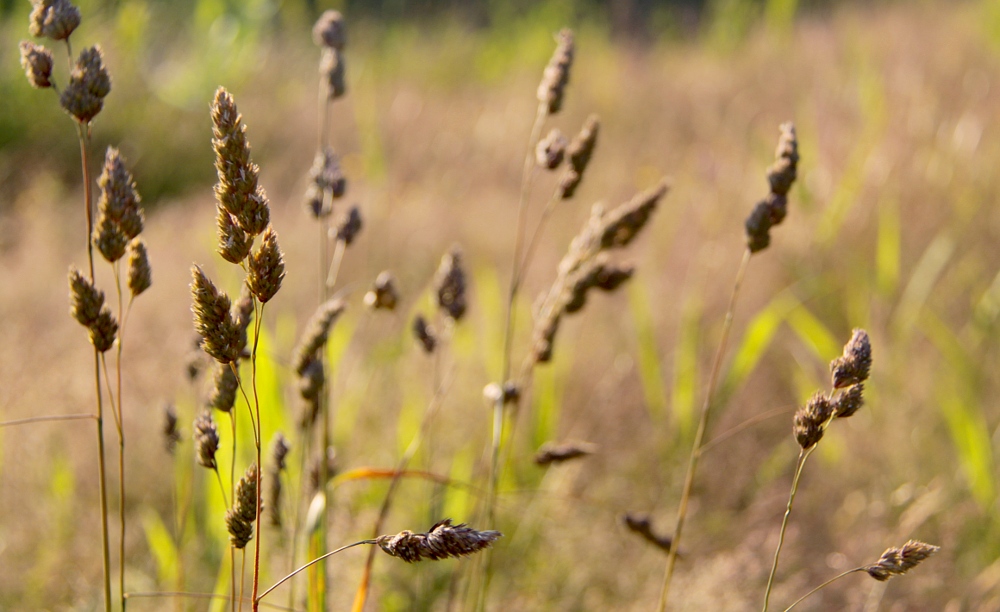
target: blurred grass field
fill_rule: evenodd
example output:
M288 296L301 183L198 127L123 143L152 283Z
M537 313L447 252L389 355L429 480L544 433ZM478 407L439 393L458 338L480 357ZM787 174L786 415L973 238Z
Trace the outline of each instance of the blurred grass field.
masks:
M1000 4L992 2L849 3L796 12L794 2L716 1L695 30L663 12L640 43L611 35L601 18L560 0L478 30L459 21L396 23L349 19L348 96L335 106L333 139L366 226L343 263L351 308L332 338L338 462L345 475L336 490L332 544L367 538L388 483L351 479L349 469L392 467L412 436L432 392L434 366L408 336L413 313L432 309L428 285L442 252L459 243L472 272L469 313L444 360L454 381L416 466L468 482L489 441L491 416L481 388L500 375L503 311L524 150L536 101L533 95L559 26L577 30L577 54L565 109L554 122L571 135L592 111L602 116L601 142L574 204L556 210L521 297L515 356L528 350L531 303L553 278L557 263L596 200L615 205L667 174L673 185L647 234L629 251L639 271L625 292L598 298L562 327L553 363L540 370L517 429L500 499L500 542L490 610L651 610L658 596L666 556L619 526L622 511L650 511L656 526L669 533L727 299L744 245L743 220L762 194L780 122L796 122L802 158L788 218L749 269L710 439L761 415L775 414L715 445L703 458L672 597L678 610L748 610L759 604L796 460L790 422L796 406L827 385L827 365L857 326L873 336L874 367L863 412L829 431L804 476L772 600L786 605L820 582L913 537L943 546L941 552L911 574L881 586L862 576L847 579L798 608L806 610L1000 610L1000 525L997 520L1000 371ZM223 2L201 1L181 18L154 2L79 3L85 16L76 44L102 43L115 86L95 127L95 152L113 143L128 157L144 200L154 287L132 313L126 344L124 407L128 442L128 580L133 591L215 589L227 537L215 482L195 465L189 433L209 383L185 378L192 340L188 267L197 262L231 289L240 279L216 263L209 101L217 86L226 85L240 104L285 254L288 277L268 313L261 369L264 433L294 430L298 407L288 358L316 304L317 228L300 205L316 141L316 61L304 8L253 2L227 13ZM31 90L17 66L16 42L27 37L27 3L18 3L0 21L0 367L0 420L86 412L93 404L85 335L67 314L66 268L85 260L78 150L71 122L46 91ZM93 611L101 602L95 446L90 423L50 423L0 429L0 609ZM380 559L375 568L375 610L443 609L454 562L411 566ZM469 519L475 493L407 481L387 530L424 529L441 516ZM536 448L547 439L584 439L600 446L592 458L543 471L529 461ZM398 277L404 301L395 315L366 312L360 298L380 270L390 268ZM362 555L334 557L333 609L347 609L358 583ZM185 435L173 458L163 449L161 408L175 402ZM130 611L168 609L163 600L134 600ZM189 521L176 525L176 510L191 498ZM544 178L536 191L536 216L550 187ZM288 570L276 560L264 572L273 581ZM276 532L264 532L266 546L289 546Z

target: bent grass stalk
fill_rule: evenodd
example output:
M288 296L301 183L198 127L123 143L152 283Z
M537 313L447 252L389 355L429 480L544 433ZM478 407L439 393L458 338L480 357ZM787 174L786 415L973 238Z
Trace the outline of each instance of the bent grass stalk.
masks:
M771 592L778 565L780 553L782 548L785 534L804 466L808 458L817 447L815 444L807 449L800 449L799 455L788 501L780 529L778 542L764 595L763 612L767 611Z

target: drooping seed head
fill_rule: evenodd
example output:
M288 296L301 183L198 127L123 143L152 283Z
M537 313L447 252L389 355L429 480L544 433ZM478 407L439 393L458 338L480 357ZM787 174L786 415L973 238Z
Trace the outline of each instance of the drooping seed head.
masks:
M423 315L418 313L415 317L413 323L413 332L415 337L425 352L429 354L434 352L436 345L436 335L433 329Z
M139 238L134 238L129 245L128 270L128 285L132 298L136 297L144 292L151 287L152 280L151 275L151 268L149 262L147 250L143 241Z
M212 419L211 413L206 411L199 415L194 423L194 439L197 452L197 456L199 464L208 469L217 469L216 456L219 445L219 439L216 422Z
M260 247L248 257L248 266L247 285L256 298L262 303L269 301L279 290L285 274L285 270L282 252L278 246L276 234L270 225L263 234Z
M535 464L539 466L547 466L556 463L560 463L593 454L597 449L595 444L584 442L568 442L564 443L546 442L539 449L534 458Z
M894 576L904 574L939 550L941 547L914 540L910 540L900 548L888 548L877 562L865 567L867 573L876 580L884 582Z
M426 533L414 533L407 530L395 535L381 535L375 541L383 551L391 556L399 558L409 563L425 560L438 560L448 558L456 558L476 553L491 546L493 542L503 535L497 531L477 531L464 524L452 525L451 519L444 519L436 524Z
M460 249L456 246L443 256L436 274L435 285L438 306L451 320L458 322L464 315L467 307L466 296L466 286L465 273L462 267L462 254Z
M537 97L540 103L545 105L546 113L550 115L557 113L561 110L574 54L574 45L573 32L568 29L562 29L556 37L557 47L547 66L544 71L542 80L537 89Z
M865 330L856 327L851 338L844 347L842 356L831 362L832 380L834 388L841 388L865 381L869 376L872 360L869 336Z
M104 305L105 294L96 288L91 281L84 277L75 267L71 267L69 274L70 296L71 305L70 313L80 324L88 328L95 323Z
M43 46L27 41L20 42L21 64L32 87L41 89L52 87L51 76L53 65L53 60L51 52Z
M236 400L237 393L239 386L239 379L233 371L231 364L219 364L216 366L212 392L208 401L208 407L227 413L232 410Z
M651 519L648 514L642 513L626 513L621 516L621 523L630 531L637 534L647 541L665 552L669 552L672 546L672 538L665 535L658 534L654 531Z
M364 296L364 305L375 310L383 309L388 310L394 310L398 302L399 298L392 273L387 270L379 273L372 287Z
M79 123L88 123L102 110L104 98L111 92L111 79L103 63L103 56L99 45L82 50L75 66L71 72L69 82L60 97L60 103L63 109L75 118Z
M592 157L598 138L600 123L597 115L590 115L579 133L575 136L566 149L569 163L560 182L559 189L561 199L568 199L573 196Z
M748 249L753 253L763 250L770 244L769 232L772 227L781 223L787 214L787 194L797 175L798 153L797 140L794 125L790 123L780 125L780 135L776 153L776 160L766 173L770 189L768 195L756 205L745 223Z
M537 165L548 170L555 170L563 160L568 141L561 131L554 127L548 135L539 141L536 147L535 156Z
M323 364L319 359L311 359L300 375L299 382L299 391L302 398L312 403L318 404L321 391L325 383L325 374Z
M29 32L36 37L46 37L56 40L66 40L81 23L81 15L79 9L66 0L37 0L29 17Z
M339 11L333 10L327 10L320 17L314 25L312 33L314 42L317 46L330 48L342 51L346 42L346 36L343 16Z
M657 206L659 201L668 192L668 184L664 181L658 185L638 194L628 202L614 209L602 217L601 249L621 248L629 244L645 226Z
M319 351L326 345L331 327L343 312L346 306L341 298L332 298L318 307L308 323L297 347L294 352L293 363L296 372L301 376L310 363L314 361Z
M192 266L193 281L191 287L193 301L192 310L194 317L195 328L202 339L202 348L211 356L221 363L226 364L237 360L241 355L245 341L243 337L243 330L236 324L230 311L231 303L230 298L224 293L218 290L212 282L198 266Z

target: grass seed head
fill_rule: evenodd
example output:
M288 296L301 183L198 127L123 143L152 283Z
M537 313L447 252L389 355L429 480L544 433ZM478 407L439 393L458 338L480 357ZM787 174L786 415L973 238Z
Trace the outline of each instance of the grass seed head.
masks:
M213 408L222 412L230 412L234 406L239 385L239 380L230 364L218 364L216 368L212 393L208 402L209 407Z
M87 124L102 110L104 98L111 92L111 79L103 63L103 56L99 46L93 46L82 51L70 75L70 80L60 97L60 105L80 123Z
M218 243L217 252L227 261L234 264L240 264L250 253L253 242L253 237L244 232L236 222L233 216L222 207L217 206L217 233Z
M556 37L557 46L550 60L543 73L543 77L537 89L537 100L545 106L547 115L556 114L562 109L566 85L569 81L570 71L574 55L574 41L573 32L569 29L563 28Z
M399 297L392 274L387 270L379 273L372 287L364 296L364 304L368 307L375 310L383 309L386 310L394 310L399 301Z
M647 541L665 552L669 552L672 546L672 539L668 536L655 533L653 529L652 522L648 514L642 513L626 513L621 516L621 523L630 531L637 534Z
M456 558L475 553L491 546L493 542L503 535L497 531L477 531L464 524L452 525L451 519L445 519L435 524L428 533L414 533L407 530L395 535L382 535L375 540L382 550L391 556L399 558L409 563L425 560L439 560L447 558Z
M433 353L436 347L436 335L433 329L423 315L418 313L414 319L412 328L415 337L427 355Z
M888 548L877 562L864 568L869 575L876 580L883 582L894 576L904 574L939 550L941 547L914 540L910 540L900 548Z
M863 392L864 389L863 384L859 383L850 387L844 392L839 395L835 403L835 418L848 418L857 412L864 405Z
M89 327L95 323L104 305L105 298L104 293L96 288L93 283L81 274L75 267L71 267L69 274L70 296L71 305L70 310L71 315L82 325Z
M566 152L569 162L560 181L559 187L560 199L566 199L572 198L592 157L598 138L600 123L597 115L592 114L588 118L581 130L568 145Z
M151 287L152 282L151 273L147 250L143 241L139 238L134 238L129 245L128 270L128 285L132 298L136 297L144 292Z
M363 226L362 218L360 214L360 210L358 206L352 206L342 219L336 231L336 235L337 239L344 242L346 246L350 246L359 234Z
M141 200L132 175L128 170L118 148L108 147L103 168L98 183L101 193L98 203L98 209L101 216L109 218L112 223L119 227L121 232L130 240L136 237L142 232L144 225L144 217L140 206Z
M339 11L333 10L327 10L322 14L314 25L312 33L314 42L318 46L343 51L346 41L346 35L343 16Z
M253 237L260 233L269 225L269 205L265 191L258 183L259 168L252 162L244 123L233 98L223 87L217 90L211 109L211 116L213 123L213 146L216 156L215 164L219 181L215 187L216 198L220 206L231 214L241 229Z
M319 306L309 321L297 347L294 353L293 364L297 373L301 376L310 363L315 360L317 354L326 344L331 327L343 312L346 304L339 298L333 298Z
M827 423L834 414L835 406L828 396L818 392L808 402L805 407L798 410L793 419L793 432L797 442L803 450L809 449L821 440Z
M245 341L242 331L233 318L230 310L231 304L230 298L224 293L218 290L212 282L198 266L192 266L193 281L191 287L193 302L192 310L194 317L195 328L202 339L202 348L211 356L221 363L225 364L238 360L241 355Z
M536 147L535 154L536 162L538 166L548 170L553 170L557 168L563 160L568 141L561 131L554 127L548 135L539 141Z
M206 411L199 415L194 423L194 438L197 454L199 464L208 469L217 469L216 456L219 445L219 439L216 422L212 419L211 413Z
M29 32L36 37L47 37L54 40L66 40L81 23L81 15L79 9L67 0L36 0L32 11L29 17Z
M97 319L89 326L89 333L90 341L99 352L103 353L110 349L113 345L117 336L119 326L110 309L106 306L100 310Z
M556 463L560 463L583 457L595 453L597 448L596 445L586 442L568 442L564 443L546 442L539 449L534 458L535 464L539 466L547 466Z
M249 256L248 261L247 285L251 292L262 304L267 302L274 297L280 288L285 274L283 255L278 245L276 234L270 225L264 232L258 250Z
M443 257L436 274L435 285L438 306L448 318L456 322L462 319L467 309L466 292L466 277L462 264L462 251L455 245Z
M32 87L41 89L52 87L51 76L53 65L53 58L51 52L43 46L27 41L20 42L21 64Z
M871 349L869 336L865 330L856 327L851 338L844 347L842 356L831 362L832 382L834 388L841 388L863 382L869 377L872 360Z
M167 403L163 410L164 419L162 432L163 432L165 448L169 454L173 455L177 444L180 442L182 435L179 428L177 415L173 404Z
M781 223L787 214L787 194L797 175L797 166L799 159L796 133L793 123L784 123L779 127L780 135L775 155L776 159L766 174L770 189L768 195L755 206L745 223L748 247L753 254L768 247L770 243L769 231L772 227Z
M343 96L347 93L346 84L346 69L344 57L341 51L330 48L325 48L321 57L320 66L320 74L324 78L327 85L327 90L328 100L332 101Z
M645 226L657 206L659 201L668 192L668 186L665 180L658 185L642 192L633 197L630 201L606 213L602 218L601 236L600 240L602 249L620 248L629 244Z

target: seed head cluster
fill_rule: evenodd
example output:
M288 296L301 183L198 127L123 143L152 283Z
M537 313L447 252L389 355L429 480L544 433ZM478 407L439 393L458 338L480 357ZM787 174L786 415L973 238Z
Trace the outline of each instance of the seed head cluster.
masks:
M755 253L766 248L770 242L769 232L772 227L781 223L787 212L787 194L797 175L797 166L799 159L795 127L791 122L780 125L780 136L775 156L777 161L767 170L767 178L770 188L769 194L757 204L745 223L748 249Z
M574 55L574 41L573 32L568 29L562 29L556 37L557 47L544 71L542 80L537 89L537 96L539 103L543 105L546 113L550 115L558 113L561 109L563 104L565 89L569 81L570 71Z
M876 580L883 582L894 576L904 574L938 551L941 547L914 540L909 540L900 548L890 548L885 551L877 562L864 568L869 575Z
M61 94L60 101L62 108L79 122L83 124L89 124L96 115L100 113L103 108L104 98L111 92L111 79L103 63L103 55L99 46L95 46L82 50L72 71L68 84Z
M453 525L451 519L445 519L435 524L427 533L414 533L407 530L395 535L381 535L376 540L377 545L386 553L410 563L426 560L439 560L447 558L456 558L476 553L491 546L493 542L503 535L497 531L477 531L464 524Z
M225 519L230 536L231 544L238 549L243 549L249 543L253 536L253 524L257 518L258 465L254 462L247 469L244 475L237 484L233 506L226 514Z
M456 246L443 256L436 274L435 283L435 289L438 306L445 315L454 322L461 320L467 310L466 293L466 276L462 266L462 254L460 249Z

